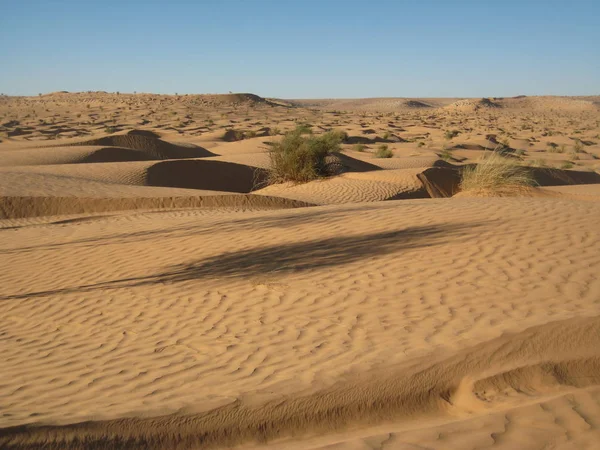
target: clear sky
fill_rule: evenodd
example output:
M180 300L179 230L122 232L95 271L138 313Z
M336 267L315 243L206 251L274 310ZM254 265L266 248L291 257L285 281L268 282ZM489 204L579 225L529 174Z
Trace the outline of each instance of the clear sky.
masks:
M346 97L471 97L549 94L558 95L600 95L600 0L463 0L388 0L171 0L103 0L0 0L0 93L34 95L40 92L102 90L114 92L201 93L251 92L263 96L289 98Z

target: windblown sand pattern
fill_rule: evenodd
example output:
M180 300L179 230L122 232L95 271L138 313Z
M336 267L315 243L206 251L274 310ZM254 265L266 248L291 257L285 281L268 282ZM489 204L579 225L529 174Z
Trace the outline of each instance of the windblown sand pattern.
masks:
M203 448L336 449L593 448L600 439L600 196L598 109L590 98L440 99L388 99L287 101L248 96L175 96L58 93L34 98L0 98L0 111L4 116L0 158L0 449L196 449ZM333 127L349 133L341 153L332 156L343 169L340 175L308 183L265 186L269 143L300 122L311 124L315 135ZM506 155L530 166L539 185L503 197L462 192L451 198L429 198L453 187L454 176L507 137ZM375 158L377 147L386 145L395 152L392 158ZM246 132L240 141L223 140L226 129Z

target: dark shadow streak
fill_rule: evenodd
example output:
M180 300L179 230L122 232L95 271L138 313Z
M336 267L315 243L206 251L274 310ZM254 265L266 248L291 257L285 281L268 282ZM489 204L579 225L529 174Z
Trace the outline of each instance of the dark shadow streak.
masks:
M240 279L269 274L287 274L344 265L365 259L418 248L433 246L468 234L477 225L469 224L447 224L404 228L406 229L364 235L340 237L255 248L247 250L226 253L199 260L192 263L176 265L164 272L147 276L126 278L66 288L3 296L1 300L21 299L108 289L126 288L154 284L168 284L207 278L235 278Z
M241 227L278 228L296 227L308 223L318 223L324 220L334 220L342 217L349 213L360 213L367 212L372 209L382 210L397 207L396 205L384 207L380 205L365 205L360 208L355 207L317 210L310 208L301 211L295 210L291 213L280 212L276 215L260 215L256 217L246 217L235 220L230 219L213 222L207 225L195 224L191 226L126 233L113 234L108 236L87 238L58 243L19 247L5 250L0 250L0 254L11 254L43 249L51 250L67 246L72 247L77 244L83 244L77 248L95 247L100 243L110 241L109 244L125 244L129 241L136 241L162 239L173 237L197 236L214 233L214 229L218 228L220 232L237 232ZM86 218L70 219L75 221L94 220L97 216L91 216ZM43 226L60 225L65 225L61 221L45 224ZM7 227L0 230L1 231L20 227ZM152 212L145 212L142 214L152 214ZM164 210L157 213L164 213Z

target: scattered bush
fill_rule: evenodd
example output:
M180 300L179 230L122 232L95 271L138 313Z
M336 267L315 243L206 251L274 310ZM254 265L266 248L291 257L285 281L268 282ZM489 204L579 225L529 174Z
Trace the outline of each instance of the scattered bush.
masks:
M444 135L445 139L450 140L459 135L461 131L457 130L447 130Z
M440 154L439 153L440 158L446 161L453 159L452 151L446 148L443 148Z
M361 143L354 145L353 149L358 152L364 152L366 148L367 148L365 144L359 144Z
M307 123L303 123L298 125L295 131L297 131L303 134L311 134L313 133L312 128L313 127L312 125Z
M574 167L574 164L572 162L568 162L568 161L562 164L560 168L563 169L570 169Z
M394 154L393 155L393 151L389 149L388 145L384 144L383 144L378 147L378 148L375 154L376 159L377 158L392 158Z
M340 151L341 136L339 132L332 131L319 136L306 136L307 128L301 125L294 130L285 134L282 140L273 144L269 150L271 168L268 179L268 183L277 183L289 181L296 182L305 182L333 174L331 168L325 159L330 153Z
M240 141L244 139L256 137L257 133L253 130L249 130L229 129L224 134L222 139L227 142L231 142Z
M477 165L473 166L465 167L462 172L462 178L460 184L461 191L477 191L500 192L518 190L524 187L535 185L535 181L527 169L502 156L498 152L493 152L486 158L481 160Z

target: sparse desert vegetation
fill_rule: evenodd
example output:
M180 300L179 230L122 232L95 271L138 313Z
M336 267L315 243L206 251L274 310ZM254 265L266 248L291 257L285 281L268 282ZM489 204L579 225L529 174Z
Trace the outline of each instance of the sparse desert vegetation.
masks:
M110 448L127 442L128 448L200 447L197 435L229 448L260 436L261 444L281 449L280 438L321 429L342 431L348 422L369 426L372 417L401 418L403 427L423 412L417 427L431 429L434 443L455 440L460 449L475 436L489 436L506 428L506 414L538 417L534 431L513 419L511 431L552 434L552 443L575 434L568 418L576 406L600 404L594 389L599 351L597 309L600 242L595 217L600 217L600 113L595 99L540 97L468 99L265 99L252 94L180 95L62 92L30 97L0 97L0 321L3 380L0 448L55 448L65 438ZM349 448L390 447L411 437L412 430L371 435L343 440ZM463 394L476 408L456 421ZM507 447L520 448L522 434L504 433ZM496 389L510 393L511 411L494 395ZM452 432L443 431L438 422L451 420ZM412 442L434 447L418 433Z
M269 179L270 183L278 183L290 181L295 182L305 182L333 174L332 165L326 158L333 153L339 151L343 136L342 132L331 131L318 136L307 134L308 130L305 126L299 126L294 130L286 133L281 141L273 143L269 151L270 163L270 174Z
M496 152L492 152L472 166L463 167L460 185L461 192L483 192L500 194L504 194L512 192L517 193L525 187L530 187L536 184L535 180L528 169L507 158Z

